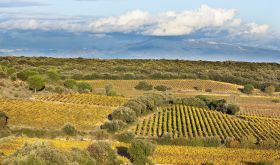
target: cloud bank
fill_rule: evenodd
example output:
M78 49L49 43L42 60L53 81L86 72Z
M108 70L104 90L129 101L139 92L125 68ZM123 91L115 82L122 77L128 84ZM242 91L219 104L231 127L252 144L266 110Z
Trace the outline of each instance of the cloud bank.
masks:
M64 30L72 32L81 32L104 33L118 32L129 33L135 33L154 36L172 36L187 35L202 29L209 28L220 30L226 30L233 34L266 34L269 30L269 26L265 24L260 25L253 22L244 22L236 16L236 11L232 9L212 8L206 5L202 5L201 7L195 10L188 10L180 12L169 11L160 13L152 14L151 13L139 10L134 10L118 16L88 19L79 18L71 19L71 18L62 20L33 18L23 19L25 18L15 19L8 19L0 21L0 29L18 29L27 30L29 29L34 30L38 29L43 30Z

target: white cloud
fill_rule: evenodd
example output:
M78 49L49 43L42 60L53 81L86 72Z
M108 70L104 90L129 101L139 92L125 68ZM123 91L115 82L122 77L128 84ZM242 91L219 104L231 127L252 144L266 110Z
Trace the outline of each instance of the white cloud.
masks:
M255 23L250 23L248 24L249 32L255 34L253 33L259 34L263 34L267 32L269 28L269 26L265 24L259 25Z
M154 14L139 10L135 10L118 16L98 18L75 18L55 19L50 17L50 19L44 18L18 17L0 20L0 29L25 29L58 30L64 30L74 32L89 32L98 33L121 32L127 33L130 32L136 32L142 34L159 36L182 35L186 35L205 28L210 28L219 30L222 29L228 30L231 34L262 34L267 32L270 26L266 25L259 25L255 23L244 23L241 19L236 17L236 11L232 9L212 8L206 5L203 5L196 10L188 10L180 12L170 11Z
M139 30L140 27L150 23L153 23L151 19L151 15L148 13L143 11L137 10L135 10L117 17L112 17L102 18L95 21L90 24L90 28L91 27L93 31L101 32L124 31L132 31Z

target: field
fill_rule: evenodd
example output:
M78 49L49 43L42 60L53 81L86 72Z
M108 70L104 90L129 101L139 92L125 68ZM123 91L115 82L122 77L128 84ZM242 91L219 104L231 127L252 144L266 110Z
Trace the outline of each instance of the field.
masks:
M155 152L152 157L152 159L155 163L164 164L184 165L187 163L195 165L207 162L212 162L218 165L230 164L231 165L239 165L247 163L254 162L265 159L273 161L277 164L280 163L280 150L269 150L245 149L225 148L221 147L217 148L194 147L182 146L174 146L164 145L162 146L158 145ZM17 149L21 147L24 143L28 142L30 143L38 141L42 141L42 139L32 138L12 138L2 141L0 144L0 149L5 155L9 155L13 153ZM92 141L64 140L57 140L43 139L52 144L56 147L62 150L68 150L74 147L84 149L90 144L94 142ZM130 144L121 143L116 141L112 142L112 146L117 147L128 147ZM121 160L127 161L127 159L122 156Z
M66 103L77 104L93 105L102 106L107 106L114 107L122 105L126 100L125 98L121 97L114 97L98 95L86 94L63 94L61 95L40 95L35 97L36 99L41 101L56 102Z
M56 129L60 129L64 124L69 122L75 125L78 129L85 130L90 130L94 128L99 124L107 120L107 115L111 113L113 108L111 107L103 107L87 105L73 104L69 104L50 102L32 101L16 100L12 100L0 99L0 111L6 112L9 117L9 126L24 127L41 128Z
M167 108L163 108L150 117L146 118L136 126L135 134L139 136L150 137L159 137L167 133L171 134L173 138L184 137L188 138L199 137L205 137L218 136L222 139L226 139L228 137L233 137L237 139L240 139L245 136L252 135L261 140L273 140L276 142L280 142L280 120L267 118L265 119L259 118L245 117L246 120L224 114L217 112L199 108L183 106L184 105L178 105Z
M204 91L210 89L215 93L240 93L239 88L241 88L241 86L233 84L227 83L208 80L92 80L88 81L85 81L91 84L94 89L98 91L100 88L104 88L106 84L112 84L116 89L119 94L126 96L131 96L140 95L146 92L140 91L133 88L140 82L138 81L145 81L153 85L153 86L160 85L164 85L168 87L172 88L172 92L177 93L185 93L194 92L196 87Z
M257 161L264 160L268 160L273 161L276 165L280 163L280 150L270 150L244 149L222 148L210 148L198 147L176 146L162 146L158 146L152 158L156 163L163 164L185 165L187 164L196 165L201 164L207 162L211 162L217 165L243 165L252 163Z

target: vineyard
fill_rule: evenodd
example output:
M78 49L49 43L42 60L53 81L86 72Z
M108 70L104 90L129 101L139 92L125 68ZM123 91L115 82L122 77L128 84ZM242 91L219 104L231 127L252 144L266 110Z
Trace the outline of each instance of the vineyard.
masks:
M263 150L253 149L229 148L214 148L198 147L180 146L158 145L155 152L152 157L153 162L161 164L165 164L184 165L187 163L192 164L201 164L207 162L212 162L218 165L230 164L231 165L238 165L245 164L251 162L255 162L261 160L271 160L276 164L280 164L280 150L269 150L261 149ZM38 141L46 141L52 144L59 149L64 150L68 150L72 148L76 148L85 149L93 141L86 141L54 139L43 139L33 138L19 137L5 140L0 142L0 150L7 156L13 153L27 142L32 143ZM111 143L114 148L119 147L129 147L129 144L117 142L117 141ZM118 156L125 162L129 161L126 158Z
M258 140L273 140L280 143L280 124L279 120L270 119L264 120L259 118L257 119L247 117L245 120L218 112L204 109L200 108L190 107L181 105L177 105L166 108L163 108L151 116L146 118L136 126L135 134L139 136L150 137L160 137L168 133L174 138L183 137L189 138L198 137L205 137L218 136L222 139L229 137L233 137L237 139L240 139L245 136L251 135L255 136Z
M193 88L198 88L202 90L210 89L214 92L231 93L238 93L239 90L238 90L241 86L233 84L215 81L207 80L92 80L88 81L85 81L91 84L94 89L103 88L106 84L111 84L115 87L118 92L124 95L128 96L139 95L143 94L143 91L139 91L134 89L134 88L139 82L140 81L145 81L153 85L153 86L160 85L164 85L171 88L173 92L190 91L194 91L195 89Z
M109 106L114 107L122 105L126 100L124 97L114 97L98 95L88 94L65 94L63 95L50 95L36 96L35 98L38 100L43 101L60 102L64 103L81 104L92 105L105 106Z
M242 109L241 110L240 114L242 115L251 116L257 116L273 118L280 118L280 105L278 104L269 103L265 104L260 104L256 103L254 104L241 104Z
M186 163L195 165L200 164L207 162L212 162L216 165L227 165L225 164L234 165L241 165L248 164L262 160L268 160L272 161L276 164L280 164L280 150L262 150L252 149L230 148L213 148L199 147L177 146L159 145L156 150L156 151L152 157L153 161L159 164L167 164L182 165L186 165Z
M17 100L10 100L0 99L0 106L1 104L0 111L6 112L9 117L9 126L28 127L58 129L62 127L65 123L69 122L74 124L78 129L86 130L90 130L94 128L98 124L105 121L107 119L107 115L112 112L112 108L108 107L102 107L86 105L72 104L57 103L49 102L29 101Z

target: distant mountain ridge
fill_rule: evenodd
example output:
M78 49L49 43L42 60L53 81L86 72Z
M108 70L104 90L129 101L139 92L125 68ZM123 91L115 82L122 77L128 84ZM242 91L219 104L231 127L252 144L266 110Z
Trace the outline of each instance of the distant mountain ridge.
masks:
M225 32L221 32L215 36L209 36L204 32L198 32L194 34L186 36L177 36L165 37L147 36L136 34L114 33L106 34L74 33L62 31L36 31L20 30L22 31L10 30L12 31L0 32L0 55L15 55L38 56L65 57L105 58L126 58L130 59L135 58L142 58L161 59L159 58L174 59L203 60L218 61L232 60L237 61L260 62L280 62L280 40L273 40L275 41L265 40L255 41L254 39L246 38L229 38Z

